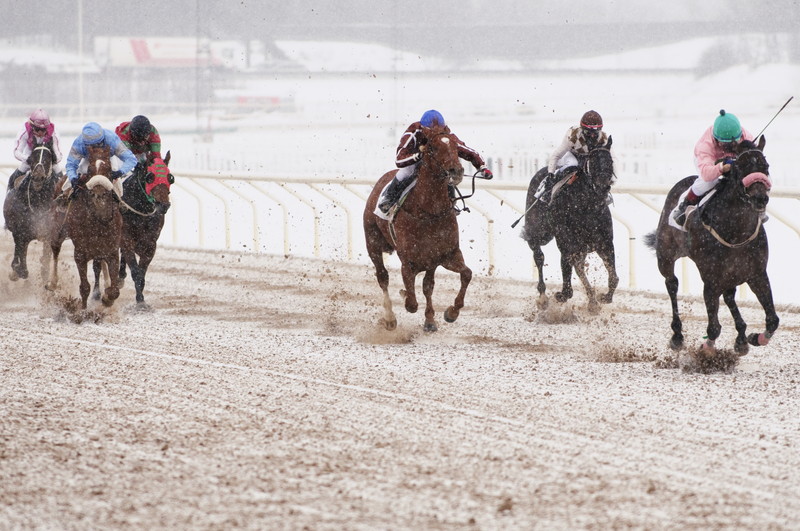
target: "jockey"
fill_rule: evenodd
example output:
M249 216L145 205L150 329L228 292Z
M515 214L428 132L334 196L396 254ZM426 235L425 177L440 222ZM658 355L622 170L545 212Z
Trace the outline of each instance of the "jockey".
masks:
M695 164L698 170L698 175L685 197L673 214L673 219L678 225L683 226L686 220L686 210L688 205L697 205L702 196L712 189L722 175L730 170L731 159L735 157L736 146L743 140L753 141L753 135L741 127L739 120L735 115L728 113L724 110L720 110L719 114L716 118L713 125L706 130L696 144L694 150Z
M42 109L37 109L31 113L24 126L23 130L19 133L14 151L14 157L22 163L11 175L8 184L8 190L13 189L15 180L22 175L26 174L30 169L27 161L35 147L52 141L53 157L54 157L53 174L62 157L58 136L47 112Z
M118 197L122 197L121 181L120 177L128 176L137 163L136 157L122 142L114 132L103 128L95 122L89 122L83 126L81 134L73 142L66 163L66 173L68 178L61 189L69 195L69 190L76 187L80 177L79 172L84 173L88 162L86 146L104 144L110 148L111 154L121 160L121 164L118 170L112 171L111 178Z
M117 126L115 132L123 142L133 153L139 162L146 166L156 158L160 158L161 140L158 131L144 115L138 115L128 122L123 122Z
M599 113L593 110L589 110L583 114L578 126L569 127L560 145L553 151L548 160L547 175L545 189L541 196L548 196L541 199L545 203L549 202L549 194L552 187L561 177L564 172L576 169L579 165L578 157L587 155L593 148L607 146L608 136L603 130L603 120Z
M422 116L420 120L409 125L401 137L396 153L396 164L399 170L378 201L378 205L375 214L384 219L388 219L388 213L393 205L399 200L403 192L412 181L412 177L424 154L424 147L420 142L425 130L435 125L444 126L448 134L450 132L441 113L435 110L428 110ZM458 156L472 163L478 171L482 171L485 177L492 178L492 172L487 168L483 159L478 152L465 145L460 139L456 138L458 145Z

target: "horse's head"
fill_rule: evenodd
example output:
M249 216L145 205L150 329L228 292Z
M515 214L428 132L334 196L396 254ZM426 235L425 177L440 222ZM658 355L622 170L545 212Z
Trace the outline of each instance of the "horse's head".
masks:
M109 146L103 143L86 146L88 165L87 176L90 178L96 175L101 175L110 178L112 169L111 164L111 152Z
M582 171L590 180L594 189L599 195L605 199L616 177L614 172L613 159L610 150L612 143L612 139L610 136L606 145L597 147L591 150L584 159L581 167Z
M737 147L736 158L731 167L730 175L737 184L737 190L744 200L755 210L760 213L765 211L769 198L769 192L771 188L771 181L769 177L769 165L763 153L763 149L766 142L765 137L761 136L758 144L751 141L742 141Z
M168 166L171 156L170 152L169 151L164 159L158 158L153 159L144 176L144 185L145 193L154 201L154 207L159 213L163 214L167 212L171 205L170 200L170 187L174 182L174 177L169 170Z
M44 184L45 180L51 176L53 162L54 158L51 146L49 143L34 148L27 160L30 170L30 174L31 184L36 191L40 190Z
M118 210L119 204L116 198L113 190L113 186L109 178L101 175L95 175L86 182L87 198L89 209L93 216L102 222L108 222L113 218L114 212Z
M458 185L463 178L463 168L458 153L458 140L449 130L446 126L435 126L428 128L424 128L422 138L423 162L428 168L433 178Z

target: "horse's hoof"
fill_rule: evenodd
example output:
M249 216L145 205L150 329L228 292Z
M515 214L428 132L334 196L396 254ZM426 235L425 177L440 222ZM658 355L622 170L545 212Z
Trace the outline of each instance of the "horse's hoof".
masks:
M711 357L715 356L717 351L714 342L710 340L707 340L702 343L698 349L698 353L706 357Z
M595 300L591 300L588 305L588 309L589 313L594 315L600 313L601 308L599 303Z
M410 313L416 313L418 309L418 304L415 302L406 302L405 305L405 309Z
M735 353L739 356L743 356L748 354L749 350L749 346L747 342L739 342L738 339L734 346Z
M380 322L383 327L388 331L392 331L396 329L397 325L397 321L396 319L392 319L388 321L384 319L381 319Z
M672 350L677 351L682 349L684 345L683 337L679 337L673 336L670 341L669 345Z
M151 306L146 303L147 302L142 301L138 302L137 301L135 308L137 312L151 312L152 310Z
M756 346L763 346L768 344L770 339L766 334L762 333L762 334L753 333L748 336L747 342L751 345Z
M460 313L457 309L456 311L451 305L444 313L444 318L446 322L451 323L456 321Z
M125 277L124 276L120 276L118 282L119 289L120 287L121 289L124 285L124 281Z
M16 273L17 272L12 271L9 275L9 279L12 281L16 281L20 278L19 277Z
M562 292L557 292L555 295L556 300L560 303L565 303L570 297L566 295Z
M605 294L600 296L599 302L603 304L608 304L612 303L613 299L613 294Z
M549 305L549 301L548 297L544 294L542 294L537 298L536 302L537 308L541 310L545 310L548 306Z
M91 296L92 300L96 300L94 301L100 300L101 296L101 294L99 290L96 290L92 292Z
M426 322L424 326L424 331L427 332L435 332L439 329L438 328L434 321L430 323Z
M45 289L48 291L56 291L58 287L58 284L54 284L54 283L49 282L45 284Z

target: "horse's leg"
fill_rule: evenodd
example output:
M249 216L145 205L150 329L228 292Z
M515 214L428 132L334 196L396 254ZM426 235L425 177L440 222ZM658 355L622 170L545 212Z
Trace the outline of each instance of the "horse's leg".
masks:
M145 281L145 274L147 266L143 257L141 257L138 261L134 252L126 249L123 253L123 257L121 262L128 264L135 289L137 303L144 303L143 292ZM149 265L149 260L147 262Z
M9 277L13 282L19 279L25 279L28 277L27 262L26 258L27 258L28 247L31 240L27 237L18 234L14 234L14 255L11 266L12 267L12 271Z
M96 259L92 261L92 266L94 277L94 283L91 296L93 300L99 300L101 296L100 291L100 285L99 287L101 268L101 261ZM106 281L106 285L108 285L108 276L105 271L103 271Z
M535 264L537 269L538 277L537 292L538 290L539 296L537 302L537 306L544 309L547 305L546 287L543 274L544 260L544 254L540 245L529 245L532 249Z
M112 306L114 302L120 295L119 282L119 253L115 251L103 261L103 272L106 283L106 287L103 295L101 301L104 306L108 307Z
M748 285L756 296L763 308L766 316L766 329L764 333L760 334L751 333L748 339L748 343L754 346L762 346L767 344L779 325L779 317L775 311L770 282L765 271L762 275L748 282Z
M460 309L464 307L465 294L472 277L472 270L465 264L462 252L458 250L449 259L442 263L442 266L449 270L460 274L461 286L453 305L446 310L444 314L445 321L452 323L457 319L460 313Z
M747 343L746 331L747 325L742 317L735 300L736 290L735 287L724 292L723 293L723 300L728 307L734 321L737 332L737 336L735 342L734 349L737 354L742 355L747 354L749 347Z
M573 291L571 283L572 268L573 268L572 264L568 256L567 256L562 251L561 256L562 284L562 290L555 294L556 299L558 302L563 303L573 296Z
M81 308L85 310L87 307L87 303L91 288L87 273L88 259L84 253L77 250L74 251L74 261L75 261L80 279L79 291L81 299Z
M615 262L615 253L612 245L610 249L605 249L598 251L598 255L603 262L608 274L608 292L598 298L601 303L607 304L612 302L614 294L619 282L619 278L616 271Z
M708 283L704 285L703 294L707 312L708 323L707 328L707 339L702 345L701 349L708 354L712 354L716 351L715 346L715 340L719 337L721 330L721 325L718 318L719 304L719 293L715 291L715 286Z
M682 323L679 315L677 293L678 295L679 281L674 271L675 260L667 257L662 254L659 247L657 251L657 260L659 271L664 278L667 291L670 298L672 314L671 327L673 334L670 340L670 348L674 350L679 350L683 348L684 342L684 337L682 333Z
M394 330L397 325L397 321L396 316L393 310L392 304L388 289L389 283L389 275L384 263L382 251L375 246L370 244L370 239L367 237L367 242L368 254L374 265L376 278L379 285L383 293L383 302L384 316L382 319L382 323L387 330Z
M433 307L432 296L435 284L434 273L435 275L435 268L426 271L423 280L423 291L426 301L425 317L424 330L427 332L434 332L438 330L437 326L434 319L435 311Z
M119 282L120 288L122 288L124 284L124 280L127 276L126 267L126 262L124 256L120 256L119 277Z
M401 273L404 286L404 290L400 293L405 297L405 308L410 313L414 313L418 310L418 305L415 292L415 279L418 272L406 263L401 263Z
M574 261L572 264L576 274L580 280L586 292L588 300L588 311L593 314L600 312L600 306L597 299L595 290L591 284L586 273L585 263L586 257L584 254L580 259Z
M52 256L52 262L48 281L45 286L46 290L55 291L58 287L58 262L61 248L63 243L63 239L59 239L58 234L50 243L50 248Z

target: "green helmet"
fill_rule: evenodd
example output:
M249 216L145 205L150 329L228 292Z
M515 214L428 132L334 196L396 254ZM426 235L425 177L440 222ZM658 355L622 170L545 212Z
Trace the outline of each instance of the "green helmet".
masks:
M715 119L713 127L713 136L717 141L725 143L738 141L742 135L742 129L739 120L735 115L728 113L724 110L720 110L720 115Z

